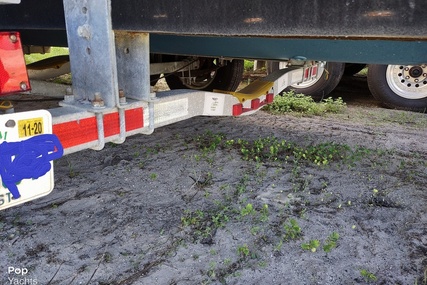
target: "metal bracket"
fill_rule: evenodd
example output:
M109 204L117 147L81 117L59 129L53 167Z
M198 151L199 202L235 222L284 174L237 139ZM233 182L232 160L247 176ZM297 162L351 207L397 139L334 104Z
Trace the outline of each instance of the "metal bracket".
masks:
M145 33L114 32L112 28L111 11L111 0L99 1L63 0L70 56L71 73L73 74L73 96L65 98L61 105L95 113L97 119L98 139L98 145L94 149L100 149L104 146L105 138L103 122L103 115L114 109L119 112L120 137L113 142L120 143L125 142L126 132L126 122L125 117L126 99L123 94L127 97L148 103L148 107L152 112L154 107L150 100L150 70L149 35ZM152 132L153 124L146 128Z
M106 107L111 107L116 106L118 99L118 85L114 33L112 29L111 10L111 0L100 1L64 0L64 8L70 56L71 71L73 75L73 89L77 100L84 100L93 101L96 91L101 94Z

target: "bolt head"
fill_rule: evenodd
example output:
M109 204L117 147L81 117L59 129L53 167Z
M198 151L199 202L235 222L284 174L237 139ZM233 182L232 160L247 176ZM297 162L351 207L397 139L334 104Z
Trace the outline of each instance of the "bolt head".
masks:
M9 37L12 43L16 43L18 40L17 36L15 35L17 34L11 34Z
M104 101L102 100L97 100L99 101L94 100L92 103L92 106L96 108L101 108L105 106Z
M71 87L67 87L65 91L65 94L68 95L73 95L73 89Z
M25 91L26 90L28 89L28 86L26 82L21 82L20 85L21 90Z
M127 104L127 102L126 97L120 97L119 99L119 103L122 104Z
M65 95L64 98L64 102L70 103L74 102L75 98L74 95Z

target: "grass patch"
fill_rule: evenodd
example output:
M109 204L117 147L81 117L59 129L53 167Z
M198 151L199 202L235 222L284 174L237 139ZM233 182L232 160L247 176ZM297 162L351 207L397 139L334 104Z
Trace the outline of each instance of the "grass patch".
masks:
M196 137L193 141L205 158L209 153L214 154L216 149L233 149L237 150L244 160L250 160L258 162L278 162L301 161L305 161L313 163L317 165L328 165L332 162L337 162L339 161L351 164L372 153L372 150L362 147L353 148L347 145L328 142L303 146L297 143L288 141L274 137L259 138L251 141L242 139L228 140L224 134L215 134L209 131L204 134Z
M42 54L38 53L28 54L30 55L25 55L25 60L26 64L30 64L38 61L52 57L63 55L67 55L70 53L69 52L68 48L55 47L51 47L51 51L48 53Z
M275 114L280 114L291 113L309 116L318 116L323 115L327 113L340 113L344 111L346 107L346 105L341 98L334 99L330 98L325 99L320 102L316 102L309 96L304 95L295 93L294 91L290 91L282 94L281 96L276 96L272 104L266 106L265 110Z

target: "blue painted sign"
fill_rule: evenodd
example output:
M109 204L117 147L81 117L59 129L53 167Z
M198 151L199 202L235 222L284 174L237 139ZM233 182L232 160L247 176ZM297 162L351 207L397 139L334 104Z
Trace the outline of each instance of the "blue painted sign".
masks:
M21 196L18 189L17 184L24 179L37 179L41 177L51 170L51 165L50 161L60 158L63 154L63 148L57 136L52 134L43 134L18 142L7 142L5 141L0 144L0 176L4 187L6 187L11 193L15 200Z

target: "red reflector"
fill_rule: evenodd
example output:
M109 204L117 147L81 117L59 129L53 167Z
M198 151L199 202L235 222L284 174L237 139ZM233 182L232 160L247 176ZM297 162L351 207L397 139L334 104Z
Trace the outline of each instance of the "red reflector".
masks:
M19 33L13 32L0 32L0 95L16 92L20 92L30 90L30 83L28 79L25 62L21 45Z
M316 77L317 75L317 66L313 66L312 69L312 77Z
M65 149L73 147L98 140L98 132L96 118L94 117L88 117L90 118L81 119L74 121L70 121L53 125L53 132L59 139L64 148ZM137 108L135 109L130 109L125 111L125 118L126 124L125 129L127 132L135 130L143 127L143 108ZM119 115L116 111L112 113L105 114L103 118L104 128L104 136L108 137L116 135L120 133L120 124Z
M251 101L251 109L255 110L259 108L260 106L260 99L258 98L254 99Z
M233 105L232 115L234 116L238 116L242 114L243 112L243 104L240 103L238 104Z
M308 68L304 69L304 80L307 80L309 78L310 74L310 70L311 69Z
M272 103L274 99L274 94L272 93L270 93L266 95L266 103L268 104Z

